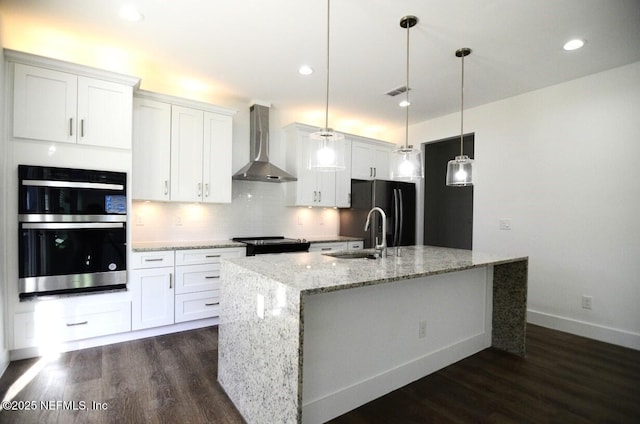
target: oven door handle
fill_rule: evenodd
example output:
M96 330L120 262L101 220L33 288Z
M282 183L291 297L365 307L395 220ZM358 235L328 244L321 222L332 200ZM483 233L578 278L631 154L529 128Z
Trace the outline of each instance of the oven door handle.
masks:
M92 189L100 189L107 190L124 191L125 189L124 185L120 184L101 183L68 181L50 180L22 180L21 183L24 186L54 187L61 188L69 188Z
M93 223L25 223L21 224L21 228L26 229L44 229L48 230L63 229L98 229L121 228L125 228L125 223L118 223L120 222L110 223L95 222Z

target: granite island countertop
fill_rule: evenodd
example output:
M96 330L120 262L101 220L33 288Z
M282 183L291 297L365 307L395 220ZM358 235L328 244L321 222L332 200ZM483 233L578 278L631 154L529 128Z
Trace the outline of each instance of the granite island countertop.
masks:
M481 305L478 322L487 323L479 334L472 330L449 348L449 344L425 353L424 359L438 358L443 349L448 349L443 357L459 360L461 351L472 353L489 346L521 356L525 355L527 277L528 258L524 256L425 246L406 246L398 258L391 247L388 258L370 259L343 259L317 253L272 254L227 259L221 262L221 283L218 355L218 381L248 423L301 423L305 409L310 422L323 422L340 413L345 399L371 400L370 393L379 395L385 391L363 391L356 396L341 397L353 382L327 392L317 391L318 397L303 397L303 386L309 383L314 391L313 380L304 380L305 369L310 371L318 361L318 356L332 343L320 344L310 352L305 347L321 334L327 333L330 340L345 327L338 324L314 329L313 323L328 315L317 313L318 305L327 304L331 316L335 311L331 300L346 296L349 306L357 302L357 295L377 296L383 292L391 297L377 298L371 305L382 305L397 293L407 293L408 287L429 287L434 280L442 281L443 274L460 272L459 276L445 281L453 282L466 277L490 288L489 307L485 295L477 297L475 305ZM355 316L343 322L369 329L371 322L396 322L395 310L388 310L383 314L381 308L375 308L375 318L362 323ZM361 340L344 336L363 333L349 327L339 336L340 340ZM370 375L358 376L357 382L368 381L383 370L376 370ZM350 369L358 368L356 363L348 362ZM454 313L452 317L456 323L460 315Z
M305 254L267 255L229 259L230 262L279 282L304 294L309 294L354 288L361 286L384 283L464 270L491 265L495 265L526 260L527 257L506 254L488 253L466 250L445 248L430 246L402 246L399 258L394 255L395 248L389 248L387 258L369 259L364 258L352 259L338 258L318 253Z

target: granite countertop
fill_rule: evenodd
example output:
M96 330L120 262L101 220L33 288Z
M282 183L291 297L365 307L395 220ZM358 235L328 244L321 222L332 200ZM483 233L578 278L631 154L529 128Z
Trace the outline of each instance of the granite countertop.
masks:
M334 235L336 236L319 236L306 238L306 240L312 243L321 243L338 242L359 241L363 241L363 238L344 236Z
M306 294L334 291L362 286L403 280L475 268L490 265L495 265L526 260L526 257L504 254L496 254L465 250L426 246L408 246L401 248L401 257L393 256L395 248L388 249L388 258L370 259L363 258L355 259L342 259L316 253L261 255L250 257L227 259L232 263L269 278Z
M246 247L244 243L235 242L231 240L211 240L209 241L170 241L148 242L136 242L132 243L132 251L137 252L160 251L167 250L205 249L218 248L243 247L242 248Z

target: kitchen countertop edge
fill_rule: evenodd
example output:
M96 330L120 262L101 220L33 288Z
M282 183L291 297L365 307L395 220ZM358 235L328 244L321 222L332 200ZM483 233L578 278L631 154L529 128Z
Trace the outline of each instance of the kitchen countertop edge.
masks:
M231 240L213 240L209 241L200 241L178 242L163 241L157 242L140 242L132 243L132 252L149 252L154 251L177 250L205 249L220 248L243 248L247 246L243 243L235 242Z

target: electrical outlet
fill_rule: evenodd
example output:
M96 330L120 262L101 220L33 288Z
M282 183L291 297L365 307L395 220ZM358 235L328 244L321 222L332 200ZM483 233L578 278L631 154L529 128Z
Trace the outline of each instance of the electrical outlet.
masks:
M136 214L135 217L135 222L136 226L144 226L144 221L142 216L138 214Z
M418 334L418 338L420 338L421 339L426 337L427 328L427 324L426 321L420 321L419 323Z
M582 308L587 309L592 309L592 303L593 299L592 296L583 295L582 298Z
M175 225L177 226L181 226L183 225L182 218L181 216L177 215L175 217Z

